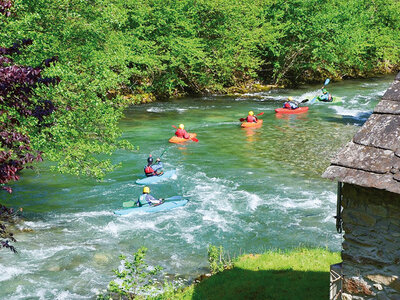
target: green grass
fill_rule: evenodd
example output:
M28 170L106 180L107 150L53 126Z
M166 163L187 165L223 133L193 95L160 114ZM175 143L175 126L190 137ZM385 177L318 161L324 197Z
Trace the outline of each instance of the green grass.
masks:
M314 299L328 299L329 295L329 271L330 265L341 261L340 253L335 253L322 249L306 249L302 248L289 251L269 251L260 255L243 255L235 261L233 268L210 277L198 284L190 286L173 294L159 296L158 299L193 299L197 300L214 299Z

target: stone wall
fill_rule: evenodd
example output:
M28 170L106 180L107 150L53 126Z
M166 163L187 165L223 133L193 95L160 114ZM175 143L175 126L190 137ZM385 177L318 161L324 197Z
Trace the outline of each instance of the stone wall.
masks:
M350 299L354 300L363 299L400 299L400 195L382 190L362 187L350 184L344 184L342 191L343 220L344 238L342 254L343 263L342 272L344 276L343 285L343 299Z

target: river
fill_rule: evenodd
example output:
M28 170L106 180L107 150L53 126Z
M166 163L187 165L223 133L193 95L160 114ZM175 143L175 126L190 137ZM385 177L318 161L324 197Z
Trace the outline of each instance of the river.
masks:
M365 80L350 80L330 83L328 91L343 98L343 105L315 103L306 114L278 116L273 112L289 96L299 99L311 98L321 86L311 85L292 90L287 89L232 97L218 96L179 99L136 106L129 109L120 124L124 138L141 148L137 151L118 151L111 158L114 163L122 163L121 167L100 182L89 178L80 178L48 172L48 165L42 163L36 171L24 170L21 180L13 184L14 194L0 193L4 205L24 208L24 221L17 225L19 229L26 229L16 233L18 255L5 250L0 251L0 299L92 299L98 291L105 289L119 263L118 254L131 254L141 246L148 247L148 263L161 265L166 271L189 279L207 270L207 245L221 245L233 256L246 252L261 252L267 249L285 249L300 246L325 247L338 252L341 247L341 236L335 231L336 183L320 177L335 152L351 138L369 116L380 98L393 80L393 75ZM156 157L166 149L162 158L166 169L177 169L177 178L162 184L151 186L151 193L158 197L181 195L190 196L190 202L185 207L162 213L117 217L112 211L121 208L122 202L137 198L143 189L133 181L141 177L148 153ZM169 144L168 140L174 133L172 126L183 122L188 131L197 133L198 143L191 142L184 145ZM264 112L262 128L250 130L240 128L238 119L246 116L249 110Z

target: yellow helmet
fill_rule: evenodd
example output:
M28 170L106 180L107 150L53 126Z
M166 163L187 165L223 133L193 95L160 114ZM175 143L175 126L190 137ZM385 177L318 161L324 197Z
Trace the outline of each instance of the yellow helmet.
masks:
M254 114L254 112L253 111L249 111L248 115L249 114L251 116L255 115Z
M293 101L293 97L291 96L290 95L287 99L287 100L292 101Z
M184 124L180 124L179 127L179 129L184 129Z
M143 188L143 193L145 193L149 194L150 192L150 188L146 186Z

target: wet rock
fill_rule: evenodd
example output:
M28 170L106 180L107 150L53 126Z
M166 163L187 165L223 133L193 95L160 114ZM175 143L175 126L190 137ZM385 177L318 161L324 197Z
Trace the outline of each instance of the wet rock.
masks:
M55 272L59 272L61 270L60 266L56 265L58 266L51 266L47 268L48 271Z
M100 264L105 264L109 262L109 257L105 254L101 253L97 253L95 254L93 260L94 258L95 263Z

